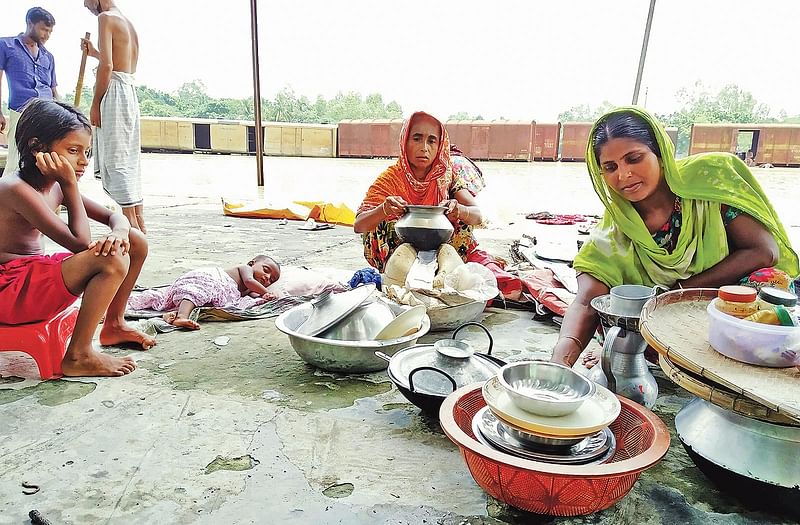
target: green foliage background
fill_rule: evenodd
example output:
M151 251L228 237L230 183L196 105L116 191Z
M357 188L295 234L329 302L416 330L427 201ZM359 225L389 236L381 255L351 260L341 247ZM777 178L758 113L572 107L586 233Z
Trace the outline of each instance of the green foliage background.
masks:
M800 123L800 115L791 117L781 110L777 118L770 116L770 108L764 104L757 101L751 93L734 85L727 85L714 93L699 80L692 86L683 88L676 93L676 98L680 103L679 109L674 112L657 116L666 127L678 127L677 155L687 156L692 123ZM593 121L616 106L605 100L599 107L593 107L586 105L575 106L559 114L559 122L579 121ZM741 149L745 151L748 146L743 141Z
M688 145L692 124L721 122L736 123L800 123L800 115L790 116L782 111L775 117L770 117L770 107L757 101L751 93L734 85L728 85L714 92L698 80L694 85L681 89L676 94L680 109L669 114L657 115L664 125L678 127L677 153L682 156L688 154ZM376 93L363 96L357 92L339 93L329 100L320 95L313 101L304 96L298 97L291 88L285 87L272 99L262 99L263 120L283 122L318 123L337 123L345 119L391 119L402 118L402 108L396 101L384 102L382 95ZM242 120L254 120L252 99L212 98L207 94L205 85L199 79L185 84L172 94L139 85L138 90L142 115L151 116L185 117ZM562 122L593 121L616 105L611 102L605 101L596 108L586 104L574 106L560 113L557 119ZM463 111L448 116L448 120L483 120L482 116ZM83 87L81 109L88 113L92 98L91 88ZM69 93L65 100L72 101L75 94Z
M284 88L272 99L262 99L262 118L268 121L310 123L337 123L344 119L387 119L402 118L402 107L395 101L385 102L380 94L370 94L364 97L358 92L339 93L331 99L326 99L320 95L313 102L303 95L299 97L289 88ZM207 94L205 85L198 80L183 84L175 93L168 93L144 86L137 87L141 114L145 116L152 116L248 120L254 120L252 97L240 99L226 98L212 98ZM89 87L83 87L80 108L86 113L91 105L93 95ZM66 98L67 102L74 100L74 93L69 93Z

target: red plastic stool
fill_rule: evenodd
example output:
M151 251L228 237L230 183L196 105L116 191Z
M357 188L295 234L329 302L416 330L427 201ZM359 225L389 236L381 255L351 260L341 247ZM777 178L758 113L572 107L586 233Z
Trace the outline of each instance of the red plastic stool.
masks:
M63 376L61 364L66 350L67 341L73 333L79 310L77 306L71 306L50 320L37 323L14 325L0 325L0 351L20 351L28 354L35 360L42 380L54 379Z

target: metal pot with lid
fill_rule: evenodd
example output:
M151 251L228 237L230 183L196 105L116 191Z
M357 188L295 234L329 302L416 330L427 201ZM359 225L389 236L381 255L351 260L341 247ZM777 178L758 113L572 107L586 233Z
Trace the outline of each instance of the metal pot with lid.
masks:
M471 322L463 325L455 330L451 339L444 339L432 344L415 345L399 351L390 357L380 352L375 354L389 362L387 372L391 380L408 400L428 413L437 413L441 404L450 393L465 385L486 380L496 375L505 362L491 355L494 340L487 328L479 323ZM478 326L486 333L489 343L487 353L476 353L470 343L456 339L457 332L468 326Z

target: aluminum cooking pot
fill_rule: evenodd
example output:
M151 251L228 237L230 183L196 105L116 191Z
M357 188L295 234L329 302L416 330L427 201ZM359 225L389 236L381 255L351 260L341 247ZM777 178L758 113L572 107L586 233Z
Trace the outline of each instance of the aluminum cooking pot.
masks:
M740 415L716 406L697 397L684 407L675 417L675 426L680 439L690 457L703 472L722 489L736 496L750 506L789 514L800 521L800 462L797 457L800 452L800 428L792 426L770 423Z
M453 226L445 215L446 207L440 206L408 205L405 213L395 224L395 231L403 242L407 242L420 251L435 250L443 243L448 242L454 231Z
M407 399L427 413L437 414L441 404L450 393L465 385L486 380L496 375L505 362L491 355L494 340L487 328L479 323L465 323L454 331L452 339L444 339L432 344L416 345L400 350L391 357L380 352L375 354L389 362L387 372L389 377ZM466 326L477 326L484 330L489 340L487 354L476 353L470 344L456 339L457 333Z

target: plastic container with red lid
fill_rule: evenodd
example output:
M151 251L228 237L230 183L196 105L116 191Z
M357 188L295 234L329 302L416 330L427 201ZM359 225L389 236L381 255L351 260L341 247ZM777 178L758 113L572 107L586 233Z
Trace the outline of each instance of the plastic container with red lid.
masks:
M751 315L758 311L757 292L755 289L745 286L732 285L719 287L718 298L714 303L717 309L729 315L742 319Z

